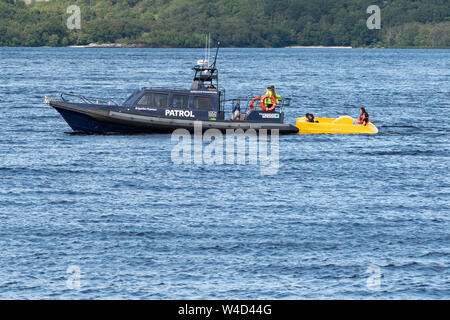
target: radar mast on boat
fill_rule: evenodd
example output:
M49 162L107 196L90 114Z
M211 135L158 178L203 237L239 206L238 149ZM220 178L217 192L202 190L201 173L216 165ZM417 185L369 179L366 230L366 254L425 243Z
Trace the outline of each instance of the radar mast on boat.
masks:
M211 65L209 64L210 52L211 46L210 45L211 41L210 34L206 36L206 43L204 60L198 60L196 65L191 69L195 71L194 79L191 85L191 90L219 90L218 73L216 66L217 59L219 50L220 42L217 43L216 51L214 61Z

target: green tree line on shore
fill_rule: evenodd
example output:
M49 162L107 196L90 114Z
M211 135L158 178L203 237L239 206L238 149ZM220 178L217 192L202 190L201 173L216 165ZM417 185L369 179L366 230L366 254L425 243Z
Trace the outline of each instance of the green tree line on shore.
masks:
M0 0L0 46L52 46L85 45L91 43L108 43L137 44L149 47L204 47L204 34L210 32L213 39L220 39L223 46L236 47L263 47L306 46L401 47L450 48L450 9L448 0L315 0L95 0L51 0L47 2L37 2L27 5L21 0ZM365 23L370 15L365 11L371 4L381 7L381 29L369 30ZM70 5L77 5L81 11L81 29L71 30L67 26L67 20L71 14L66 11Z

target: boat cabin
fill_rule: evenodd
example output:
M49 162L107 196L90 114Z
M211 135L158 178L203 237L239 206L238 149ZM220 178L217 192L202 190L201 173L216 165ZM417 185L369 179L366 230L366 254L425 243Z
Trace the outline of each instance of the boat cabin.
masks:
M221 92L214 90L205 91L201 90L169 89L165 88L143 88L137 91L125 102L123 106L134 109L138 113L150 114L156 116L205 120L224 120L224 113L221 107Z

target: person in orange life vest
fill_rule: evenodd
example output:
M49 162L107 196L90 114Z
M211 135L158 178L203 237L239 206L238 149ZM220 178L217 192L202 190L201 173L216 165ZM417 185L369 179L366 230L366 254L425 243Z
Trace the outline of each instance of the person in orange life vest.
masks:
M360 116L359 125L362 125L367 126L367 125L370 121L369 115L366 111L365 108L361 108L360 111Z

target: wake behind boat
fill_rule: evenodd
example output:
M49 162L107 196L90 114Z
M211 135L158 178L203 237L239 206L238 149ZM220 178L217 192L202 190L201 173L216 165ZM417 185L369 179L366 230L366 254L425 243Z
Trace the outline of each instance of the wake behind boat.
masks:
M195 124L202 121L202 130L214 128L225 132L229 129L279 130L279 134L294 134L298 132L298 128L293 125L284 123L284 115L283 108L289 106L291 99L287 98L279 100L270 95L251 99L247 98L225 99L225 90L220 90L218 84L218 70L216 66L217 57L219 48L217 48L214 61L210 66L207 60L201 60L192 68L194 72L194 79L189 89L180 89L157 87L145 87L134 92L122 104L118 104L111 100L99 98L91 98L80 95L63 93L60 99L52 99L46 98L45 102L57 110L73 130L77 132L94 133L170 133L179 128L186 129L193 132ZM254 106L254 102L259 102L261 110Z

